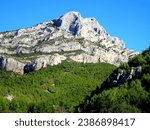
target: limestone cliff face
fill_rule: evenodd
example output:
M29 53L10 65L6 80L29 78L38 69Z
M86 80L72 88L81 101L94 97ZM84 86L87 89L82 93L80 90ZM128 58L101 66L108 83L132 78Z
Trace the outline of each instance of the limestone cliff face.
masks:
M127 62L129 58L138 53L137 52L125 48L123 41L116 37L110 36L101 25L97 22L95 18L82 18L79 12L70 12L62 16L51 21L42 23L30 28L22 29L8 32L4 32L0 33L0 67L5 69L11 71L18 73L23 74L26 67L30 70L29 65L33 67L31 70L38 70L49 65L56 65L62 61L67 59L68 60L72 60L77 62L90 63L105 62L119 66L123 62Z

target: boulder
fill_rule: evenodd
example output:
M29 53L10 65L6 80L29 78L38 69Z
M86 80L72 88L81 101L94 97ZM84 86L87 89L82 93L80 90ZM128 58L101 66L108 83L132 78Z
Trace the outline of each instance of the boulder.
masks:
M24 68L24 64L20 62L15 60L16 59L10 58L5 58L7 59L4 58L5 63L4 61L3 63L3 67L6 71L10 71L14 72L18 74L24 74L23 69Z

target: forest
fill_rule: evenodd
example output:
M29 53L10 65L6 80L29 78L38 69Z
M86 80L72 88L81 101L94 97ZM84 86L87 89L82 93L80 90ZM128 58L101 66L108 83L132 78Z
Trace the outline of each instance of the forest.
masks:
M19 112L30 113L41 112L39 113L48 112L74 112L76 106L82 102L86 96L90 94L96 87L98 85L105 81L115 68L115 66L105 63L89 64L77 63L70 61L66 61L56 66L49 66L38 71L22 75L17 75L11 72L7 72L3 70L0 70L0 112ZM14 97L10 100L8 100L8 97Z
M149 48L142 52L142 54L137 55L134 57L130 59L128 63L123 63L120 67L116 68L112 74L115 73L119 73L122 69L123 73L127 74L132 71L131 70L132 68L139 67L142 69L130 79L127 81L121 84L117 85L114 84L110 85L111 81L111 74L109 77L106 81L97 87L97 89L92 92L92 95L85 99L85 101L78 106L76 110L78 112L90 112L115 113L128 113L128 112L132 113L136 113L140 112L145 113L149 113L150 111L150 46Z
M106 63L94 63L96 64L88 63L77 63L69 60L55 66L48 66L48 67L38 71L29 73L22 75L18 75L11 72L7 72L1 69L0 70L0 112L9 113L19 113L17 112L26 113L61 113L84 112L94 113L101 112L105 113L132 112L150 112L150 47L144 51L140 54L130 59L128 63L122 63L118 68L113 65ZM112 80L112 76L121 72L129 77L132 69L137 67L141 67L137 74L133 74L131 79L129 78L123 82L119 82L115 84Z

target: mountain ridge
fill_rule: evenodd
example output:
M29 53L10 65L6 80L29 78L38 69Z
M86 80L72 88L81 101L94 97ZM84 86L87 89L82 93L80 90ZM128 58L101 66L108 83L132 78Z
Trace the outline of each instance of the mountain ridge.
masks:
M13 31L6 32L0 33L0 67L8 71L12 71L16 73L23 74L27 66L28 72L41 69L49 65L56 65L60 63L64 60L72 60L76 62L91 63L106 62L118 66L123 62L127 62L131 57L137 54L135 51L125 48L125 44L119 38L110 36L101 25L97 22L95 18L83 18L79 12L69 12L60 17L50 21L39 24L30 28L21 29Z

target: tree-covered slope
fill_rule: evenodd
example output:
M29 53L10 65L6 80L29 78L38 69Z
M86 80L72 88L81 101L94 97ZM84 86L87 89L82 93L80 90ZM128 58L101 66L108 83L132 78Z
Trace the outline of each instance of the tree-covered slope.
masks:
M131 60L127 63L122 64L120 67L115 70L114 71L105 82L96 88L91 94L91 95L86 98L83 103L82 103L76 108L76 112L150 112L150 47L142 53L130 59Z
M15 74L11 72L7 72L3 70L0 70L0 112L74 112L75 106L78 106L85 98L87 96L94 90L95 90L98 85L105 81L115 68L113 65L107 64L105 63L87 64L71 62L64 61L64 62L56 66L50 66L39 71L26 74L21 76Z

